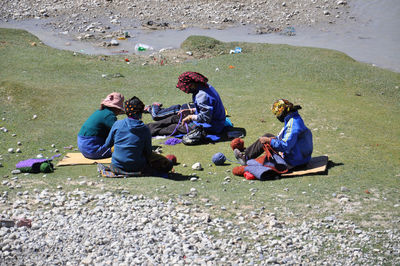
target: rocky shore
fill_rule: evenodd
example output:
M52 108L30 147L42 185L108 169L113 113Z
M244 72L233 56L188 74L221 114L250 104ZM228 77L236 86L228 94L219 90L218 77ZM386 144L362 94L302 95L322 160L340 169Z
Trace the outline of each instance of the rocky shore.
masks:
M98 39L121 36L124 30L135 28L140 28L156 30L161 29L183 29L189 27L212 28L224 28L232 26L245 25L253 26L256 33L261 34L279 31L289 26L312 26L323 23L333 24L343 21L348 15L348 5L346 0L284 0L280 1L272 0L253 0L243 1L231 0L227 1L205 0L196 1L192 0L179 1L175 0L164 0L152 1L140 0L136 1L114 0L77 1L45 0L40 1L26 0L19 1L1 1L0 6L0 21L25 20L32 19L45 21L47 26L52 30L73 35L80 39Z

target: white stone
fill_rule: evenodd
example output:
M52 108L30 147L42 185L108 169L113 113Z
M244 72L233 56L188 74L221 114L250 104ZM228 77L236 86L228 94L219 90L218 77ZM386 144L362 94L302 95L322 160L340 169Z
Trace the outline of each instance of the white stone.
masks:
M202 170L203 169L201 163L199 162L197 162L193 164L192 167L193 170Z

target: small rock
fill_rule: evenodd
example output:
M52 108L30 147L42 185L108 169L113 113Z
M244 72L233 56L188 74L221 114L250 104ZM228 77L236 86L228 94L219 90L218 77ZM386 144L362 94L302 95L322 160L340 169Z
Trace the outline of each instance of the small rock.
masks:
M324 222L334 222L336 220L335 216L328 216L324 218Z
M195 170L202 170L203 169L200 162L196 162L196 163L192 165L192 169Z
M34 115L33 115L32 119L35 120L33 119L37 119L38 116L36 114Z
M197 177L193 177L189 179L191 180L190 181L194 182L198 181L198 178Z
M12 174L19 174L22 172L18 169L14 169L16 170L12 170L11 173Z
M340 192L349 192L350 190L346 187L342 186L340 190L342 191Z
M9 148L8 151L10 153L14 153L14 151L15 153L14 148Z

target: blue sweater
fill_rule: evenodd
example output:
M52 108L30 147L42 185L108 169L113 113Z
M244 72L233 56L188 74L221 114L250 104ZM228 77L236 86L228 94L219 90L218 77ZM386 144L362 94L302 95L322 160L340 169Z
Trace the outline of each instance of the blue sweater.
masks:
M196 124L201 125L205 128L207 132L214 133L219 133L223 130L225 126L226 113L221 99L217 91L211 85L207 84L207 87L200 87L198 92L193 95L193 101L195 105L197 118L195 122Z
M114 151L112 155L112 164L117 167L125 171L131 172L144 170L143 169L147 162L147 157L148 159L152 152L151 136L150 131L146 125L142 121L129 118L124 118L126 119L116 121L111 130L106 141L105 145L111 148L114 144Z
M284 160L292 166L294 167L300 165L308 163L310 161L313 148L312 134L310 130L306 127L300 115L299 115L297 111L288 114L285 118L284 123L284 127L281 132L276 139L271 139L271 144L272 148L276 151L283 152Z

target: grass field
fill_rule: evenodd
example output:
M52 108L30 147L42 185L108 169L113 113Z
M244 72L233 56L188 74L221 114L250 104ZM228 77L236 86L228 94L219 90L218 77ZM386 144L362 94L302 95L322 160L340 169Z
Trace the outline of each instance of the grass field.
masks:
M230 159L235 159L227 142L191 147L181 144L174 146L163 146L163 154L175 154L180 164L174 168L177 173L188 176L195 172L200 180L194 183L187 179L173 180L151 177L124 179L99 179L95 165L59 167L51 174L18 175L21 189L0 185L0 192L9 191L11 197L19 191L48 188L54 191L59 184L66 190L115 191L128 190L133 194L142 194L167 199L186 200L191 187L195 187L200 195L193 201L201 206L208 200L216 212L225 206L227 215L232 211L248 211L262 207L294 221L302 217L316 218L334 214L343 218L361 222L365 226L396 227L400 211L400 74L360 63L340 52L322 49L262 44L236 43L216 43L201 37L185 44L185 50L213 54L213 48L226 52L220 56L189 60L181 64L143 65L140 57L128 56L132 62L128 65L122 56L91 56L53 49L41 44L37 38L24 31L0 29L0 127L5 127L9 132L0 132L1 180L10 180L16 163L40 154L50 157L55 154L52 144L63 154L70 151L63 148L71 145L76 147L76 136L82 124L93 111L99 107L99 102L110 92L119 91L129 98L135 95L148 104L158 100L166 106L191 101L190 97L175 88L178 75L185 71L196 71L204 74L220 94L234 126L246 129L245 143L249 145L265 132L278 133L282 125L270 112L270 106L276 98L285 98L304 107L300 112L308 127L312 130L314 139L314 156L328 155L331 162L327 175L315 175L264 182L250 182L232 175L231 171L235 164L220 166L211 165L211 156L217 152L222 152ZM242 47L244 53L232 55L226 53L238 45ZM201 161L204 171L193 171L190 166ZM103 74L111 75L119 72L124 77L104 79ZM340 193L351 199L345 204L339 203ZM8 153L8 148L21 149L21 153ZM144 115L144 122L150 122L150 115ZM154 140L153 145L160 145L161 140ZM232 177L230 182L224 182L226 176ZM94 185L81 184L84 179ZM211 47L206 42L214 43Z

